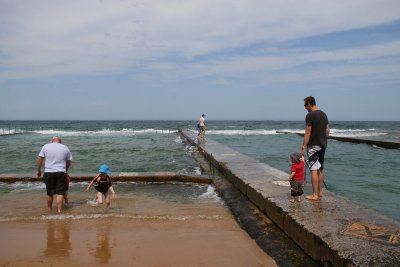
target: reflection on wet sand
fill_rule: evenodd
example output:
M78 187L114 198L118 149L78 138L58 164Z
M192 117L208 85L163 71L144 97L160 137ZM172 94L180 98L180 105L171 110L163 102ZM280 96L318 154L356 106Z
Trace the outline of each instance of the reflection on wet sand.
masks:
M44 251L44 255L47 257L64 257L62 258L68 257L71 249L70 232L70 221L48 221L47 224L47 243L46 248Z
M112 255L111 251L110 240L110 231L111 227L109 223L107 221L107 223L99 225L96 229L96 238L97 240L95 250L93 253L93 248L88 243L88 248L92 255L93 254L95 255L94 256L98 262L103 264L105 263L109 263L110 260Z
M51 258L68 258L72 249L72 245L70 239L70 227L71 221L68 220L64 221L47 221L47 240L46 247L44 251L44 256ZM88 251L100 264L109 263L112 255L112 248L110 242L110 233L111 227L109 222L105 221L96 226L96 241L94 249L92 244L87 239L87 245Z

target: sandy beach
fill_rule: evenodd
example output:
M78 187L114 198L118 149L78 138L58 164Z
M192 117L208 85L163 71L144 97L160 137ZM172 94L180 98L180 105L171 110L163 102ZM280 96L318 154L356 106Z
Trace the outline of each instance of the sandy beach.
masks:
M103 264L114 266L247 266L276 266L274 260L264 253L250 237L231 219L215 220L165 221L146 219L100 218L102 219L59 220L31 222L0 222L0 230L1 242L0 259L1 266L96 266Z
M108 211L102 205L94 206L87 204L93 201L93 192L87 193L82 192L87 183L72 183L70 187L70 203L59 216L55 211L47 213L42 183L22 184L2 184L0 196L0 200L4 205L0 205L0 266L97 266L101 265L116 266L242 266L276 266L275 262L241 229L230 212L208 185L180 184L116 183L117 198L112 200L111 207Z

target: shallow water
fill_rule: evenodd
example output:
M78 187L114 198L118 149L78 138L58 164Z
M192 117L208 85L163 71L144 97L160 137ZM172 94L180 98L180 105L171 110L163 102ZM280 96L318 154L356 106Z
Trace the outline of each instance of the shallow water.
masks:
M276 266L274 260L262 251L257 245L238 225L229 211L216 194L212 186L186 183L114 183L113 186L117 194L116 198L111 200L111 209L105 209L104 205L91 205L96 194L94 190L83 192L88 183L70 183L69 197L70 202L61 214L46 211L46 197L43 183L22 183L8 184L0 183L0 200L4 205L0 206L0 264L4 266L96 266L105 264L116 266Z
M70 149L74 158L70 173L95 173L101 164L106 163L116 172L130 172L169 171L188 174L200 173L198 165L190 156L190 149L184 146L175 133L178 128L194 129L196 121L16 121L12 122L0 121L0 128L11 132L15 129L28 130L30 133L4 137L0 137L0 173L30 173L35 176L35 159L42 145L48 142L55 133L61 135L63 141ZM353 144L330 140L326 155L326 183L329 190L351 199L359 204L367 206L400 221L400 213L397 207L400 185L398 181L400 170L400 150L383 149L363 144ZM303 139L295 134L281 134L277 131L285 131L293 133L304 132L304 121L207 121L207 138L211 138L285 172L289 171L289 154L293 151L298 151ZM400 142L400 122L369 122L347 121L330 121L332 135L396 142ZM309 180L309 172L305 178Z
M366 206L397 220L400 220L400 212L397 205L400 192L400 185L398 182L400 167L400 150L391 150L379 148L367 145L360 145L329 140L325 158L325 181L328 190L351 199L359 204ZM243 141L243 137L233 136L229 138L225 136L213 135L209 137L231 147L236 150L268 164L273 167L284 171L288 173L290 169L289 154L293 151L298 150L302 143L302 138L295 135L248 136ZM310 174L308 170L306 173L306 182L310 183Z
M0 221L50 220L103 218L107 217L152 219L159 220L190 220L198 218L216 220L226 215L228 211L220 212L226 208L222 201L215 192L213 186L187 183L153 183L119 182L113 183L113 187L117 194L115 199L111 199L110 209L106 209L104 203L96 205L96 199L97 191L93 188L88 192L84 192L88 182L70 183L68 194L69 202L66 206L62 215L47 212L45 190L44 183L35 182L33 183L16 183L12 184L0 183L0 201L4 204L0 206ZM221 206L223 209L215 209L214 206ZM55 212L55 201L53 207Z

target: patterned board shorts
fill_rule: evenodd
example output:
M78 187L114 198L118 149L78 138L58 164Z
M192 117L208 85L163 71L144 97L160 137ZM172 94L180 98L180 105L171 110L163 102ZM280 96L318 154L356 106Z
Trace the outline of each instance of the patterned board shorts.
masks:
M323 165L324 155L325 150L320 146L316 145L313 146L307 149L307 151L308 159L306 163L307 163L308 167L311 171L323 169Z

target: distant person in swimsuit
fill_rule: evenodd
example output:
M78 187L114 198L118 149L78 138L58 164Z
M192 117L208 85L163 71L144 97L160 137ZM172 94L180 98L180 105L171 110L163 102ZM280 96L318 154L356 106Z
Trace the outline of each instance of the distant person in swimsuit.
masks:
M328 119L327 115L316 106L316 102L314 97L310 96L304 99L304 106L308 113L305 119L306 124L304 138L300 153L303 154L305 149L307 148L308 164L311 174L311 178L313 193L312 195L306 196L306 199L315 201L323 197L322 191L324 180L324 158L327 145L327 141L330 131Z
M86 187L85 192L89 191L90 188L95 181L96 183L95 189L98 191L97 196L97 203L102 204L103 202L103 195L106 203L106 207L109 208L110 206L110 199L109 192L113 193L112 194L112 198L115 198L116 193L115 192L112 186L112 182L110 177L108 176L112 173L107 165L101 165L99 170L99 174L96 175L89 184L87 188Z
M68 147L61 143L61 138L58 136L54 136L51 141L51 143L45 144L40 151L38 155L36 163L37 167L37 176L40 177L42 176L41 169L44 160L45 166L45 171L43 176L46 187L47 195L47 202L48 210L51 211L54 197L54 195L57 195L56 202L57 200L57 210L60 214L63 204L64 196L67 190L67 172L70 166L72 159L72 155Z
M298 203L302 201L301 196L303 194L304 180L304 156L297 152L294 152L290 154L290 157L292 164L290 172L291 172L289 178L291 190L291 195L290 202L294 203L295 199L296 195L298 199Z

